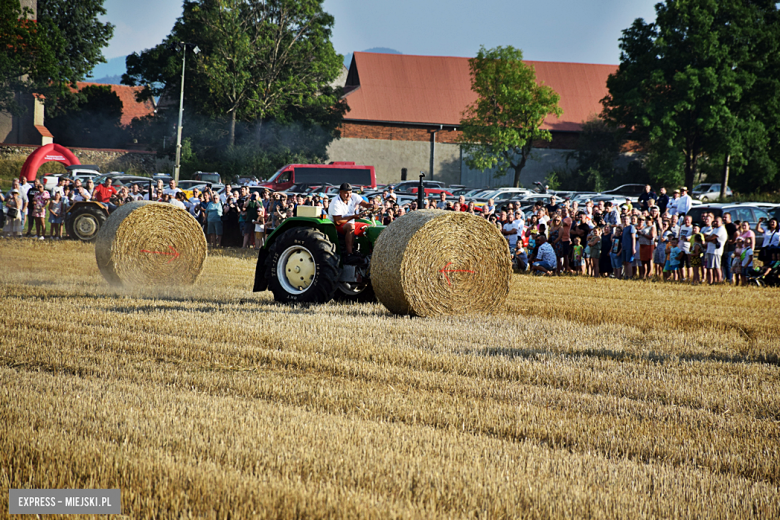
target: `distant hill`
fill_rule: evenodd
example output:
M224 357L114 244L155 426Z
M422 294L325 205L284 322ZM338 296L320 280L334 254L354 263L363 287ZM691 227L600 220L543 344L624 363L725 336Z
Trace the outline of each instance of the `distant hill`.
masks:
M399 51L393 49L381 47L375 47L373 48L367 49L361 52L368 52L390 54L404 54ZM349 53L344 56L344 66L349 67L353 57L353 53Z
M86 78L85 81L104 83L119 83L119 81L114 82L110 81L102 81L106 78L117 76L121 78L122 74L126 73L126 56L121 56L109 60L105 63L98 64L91 72L92 78Z
M105 77L91 79L91 78L86 80L93 83L106 84L114 84L118 85L121 84L121 75L115 75L111 76L103 76Z

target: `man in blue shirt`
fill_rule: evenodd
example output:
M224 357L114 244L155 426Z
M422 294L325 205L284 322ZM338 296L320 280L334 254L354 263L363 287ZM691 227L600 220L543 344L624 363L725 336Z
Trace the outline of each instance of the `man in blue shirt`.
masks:
M556 267L557 261L555 252L553 248L547 241L545 235L540 233L536 239L537 244L539 244L536 257L531 267L531 271L542 275L547 274L554 271Z

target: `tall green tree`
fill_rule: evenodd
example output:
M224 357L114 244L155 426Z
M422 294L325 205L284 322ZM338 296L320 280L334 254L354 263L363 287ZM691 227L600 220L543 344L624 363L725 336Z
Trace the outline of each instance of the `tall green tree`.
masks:
M551 87L538 84L532 67L523 63L521 50L508 46L485 50L482 46L476 57L469 60L472 89L478 96L477 100L464 111L461 121L464 151L468 154L466 161L471 168L482 170L497 167L500 175L510 168L514 170L514 187L520 186L520 175L529 157L535 140L552 140L550 132L541 128L544 121L551 114L559 118L563 111L558 105L560 97Z
M322 10L322 0L186 0L182 15L165 41L156 47L127 58L128 73L122 78L125 84L146 86L145 96L176 92L180 85L181 57L172 50L171 44L182 41L196 44L202 52L196 56L188 57L186 75L186 100L196 113L229 120L228 144L233 145L236 139L236 122L295 121L324 125L334 134L346 107L339 100L339 92L329 86L341 71L341 57L334 50L330 40L333 17Z
M113 35L114 25L100 21L99 16L107 14L103 5L105 0L37 0L37 17L39 22L49 23L55 27L60 37L48 43L57 56L59 63L58 76L52 79L65 83L73 84L86 78L97 64L106 62L101 49L106 46Z
M60 39L60 35L50 23L35 23L31 18L33 13L28 9L22 10L18 1L1 1L0 6L0 110L17 114L23 112L23 106L16 100L19 93L30 93L40 90L36 87L46 86L47 79L58 74L58 57L49 44ZM48 88L45 93L50 93Z
M609 94L602 100L605 119L632 131L632 138L647 142L652 157L649 163L652 173L669 177L670 169L682 168L679 180L690 186L694 181L701 160L722 156L724 168L732 160L743 166L751 160L749 152L768 166L768 154L761 160L759 151L749 146L748 142L766 142L777 123L777 113L767 114L754 89L760 85L770 107L776 106L780 89L771 90L768 85L776 86L777 69L771 71L767 65L778 60L777 8L771 0L751 0L736 2L717 0L669 0L656 5L656 20L653 24L637 18L620 39L621 61L618 71L607 80Z

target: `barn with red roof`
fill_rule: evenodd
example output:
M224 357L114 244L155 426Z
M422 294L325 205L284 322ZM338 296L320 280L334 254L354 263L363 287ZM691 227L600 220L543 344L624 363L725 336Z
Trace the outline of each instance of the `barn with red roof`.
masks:
M465 184L471 186L511 185L512 172L497 180L491 171L483 172L470 170L464 163L459 141L461 137L459 126L462 112L477 98L472 90L468 58L367 53L356 52L353 56L345 84L345 99L349 107L341 131L341 139L334 141L329 148L330 160L348 160L376 166L378 183L391 183L400 181L402 168L406 168L410 179L416 178L419 171L448 184ZM543 125L552 133L553 141L539 143L522 173L521 182L526 186L543 179L553 168L563 165L566 153L572 150L584 122L601 112L600 100L607 94L606 79L618 69L615 65L525 61L535 69L537 81L553 88L561 97L559 104L563 110L561 118L549 117Z

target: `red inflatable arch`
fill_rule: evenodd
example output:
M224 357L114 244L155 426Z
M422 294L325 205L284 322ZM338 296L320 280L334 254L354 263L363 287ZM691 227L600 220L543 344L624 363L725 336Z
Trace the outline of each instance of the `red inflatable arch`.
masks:
M22 168L20 176L20 180L25 178L32 183L35 179L39 168L43 163L51 161L56 161L64 164L68 166L81 164L77 157L68 149L58 144L52 143L42 146L29 155Z

